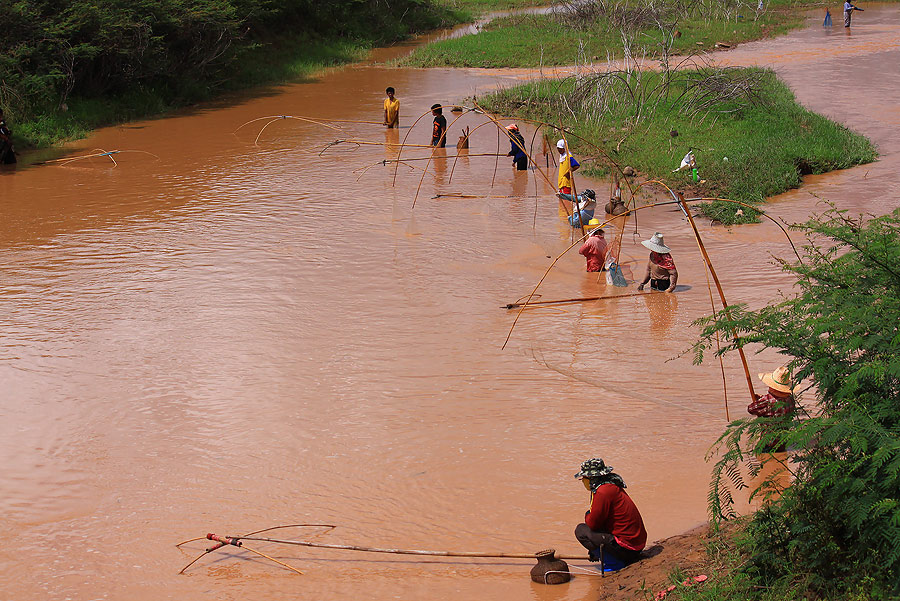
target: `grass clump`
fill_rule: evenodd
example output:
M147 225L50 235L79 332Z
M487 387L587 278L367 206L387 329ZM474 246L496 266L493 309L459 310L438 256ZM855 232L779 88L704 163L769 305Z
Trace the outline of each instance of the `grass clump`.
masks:
M715 68L698 65L691 69L658 72L614 71L587 74L562 80L542 80L503 90L481 100L492 111L556 124L561 117L572 132L598 145L621 166L629 165L653 179L660 179L695 196L725 198L753 204L761 203L768 197L801 185L801 175L845 168L876 159L876 148L865 138L799 105L791 92L770 70ZM703 205L705 215L727 224L755 221L754 211L721 201ZM687 171L672 173L692 147L702 182L692 182ZM573 146L584 155L596 155L596 151L574 139Z

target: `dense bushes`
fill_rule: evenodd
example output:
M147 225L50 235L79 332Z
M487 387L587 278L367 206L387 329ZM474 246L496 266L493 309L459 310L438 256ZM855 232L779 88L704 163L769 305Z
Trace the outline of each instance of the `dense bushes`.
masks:
M761 448L786 445L792 451L785 467L793 471L793 484L753 518L747 570L760 587L800 579L820 593L866 591L864 598L893 598L900 589L900 267L900 210L879 218L850 218L845 212L833 211L823 220L802 225L810 239L804 263L784 266L797 275L798 296L753 312L734 307L729 318L723 313L709 320L698 350L711 347L714 332L736 332L745 343L759 343L786 355L796 378L818 400L814 410L774 429L765 417L733 422L721 439L725 451L715 467L710 499L713 515L728 514L731 498L727 483L744 487L738 465L749 460L751 471L758 468L754 456Z
M294 0L15 0L0 2L0 21L4 29L0 41L0 102L14 122L62 108L70 96L97 98L150 89L166 102L189 101L235 81L235 63L258 56L260 47L277 40L333 40L348 38L368 44L389 42L414 32L440 25L447 16L428 0L342 0L334 1Z

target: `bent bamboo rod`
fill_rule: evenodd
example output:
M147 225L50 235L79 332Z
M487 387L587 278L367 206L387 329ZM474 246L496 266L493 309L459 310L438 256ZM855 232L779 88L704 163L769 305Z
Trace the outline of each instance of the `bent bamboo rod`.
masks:
M683 194L678 193L680 205L683 209L686 216L691 227L701 253L716 286L725 313L730 321L731 317L727 302L721 285L690 211L688 206L684 199ZM737 335L736 331L732 328L732 335L742 363L751 397L751 402L755 400L756 396L746 357L740 339Z
M346 545L322 543L248 536L249 537L223 537L238 540L251 540L284 544L300 546L341 550L350 550L377 553L427 556L450 557L496 558L536 559L538 553L512 553L490 552L442 551L382 548L352 545ZM587 560L586 555L562 555L556 554L555 557L560 559L581 560Z
M636 292L624 294L586 297L563 299L556 300L538 301L527 302L527 307L532 307L550 304L559 304L585 302L621 298L660 294L657 292ZM510 303L502 306L499 308L510 309L517 308L526 305L526 302L522 302Z

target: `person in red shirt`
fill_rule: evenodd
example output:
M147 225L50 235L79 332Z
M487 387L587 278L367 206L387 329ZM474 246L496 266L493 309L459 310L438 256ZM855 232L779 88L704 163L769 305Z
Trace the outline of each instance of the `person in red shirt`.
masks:
M761 448L761 452L786 452L786 447L780 440L779 434L788 427L796 411L796 402L792 393L794 385L787 367L781 365L771 373L759 373L758 377L769 387L767 393L761 396L753 394L754 400L748 405L747 410L751 415L764 418L774 418L764 425L762 431L762 436L768 440Z
M600 226L591 231L590 235L580 248L578 252L586 258L586 272L600 272L603 268L607 252L607 244L602 226Z
M581 480L591 494L591 507L585 515L585 521L576 527L575 534L578 541L588 550L590 561L599 561L604 552L612 555L626 565L638 561L647 542L647 533L637 507L625 491L626 485L620 476L600 458L592 458L582 463L580 471L574 477Z

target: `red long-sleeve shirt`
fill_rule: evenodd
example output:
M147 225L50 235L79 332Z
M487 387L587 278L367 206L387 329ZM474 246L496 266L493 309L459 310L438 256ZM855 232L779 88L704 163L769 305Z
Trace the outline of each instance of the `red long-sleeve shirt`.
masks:
M602 270L606 255L607 249L607 242L601 236L590 236L579 249L579 253L586 257L586 272L598 272Z
M590 511L585 515L585 523L594 531L611 533L622 547L636 551L642 551L646 544L647 534L640 514L636 506L625 491L615 484L609 483L600 485L593 495Z

